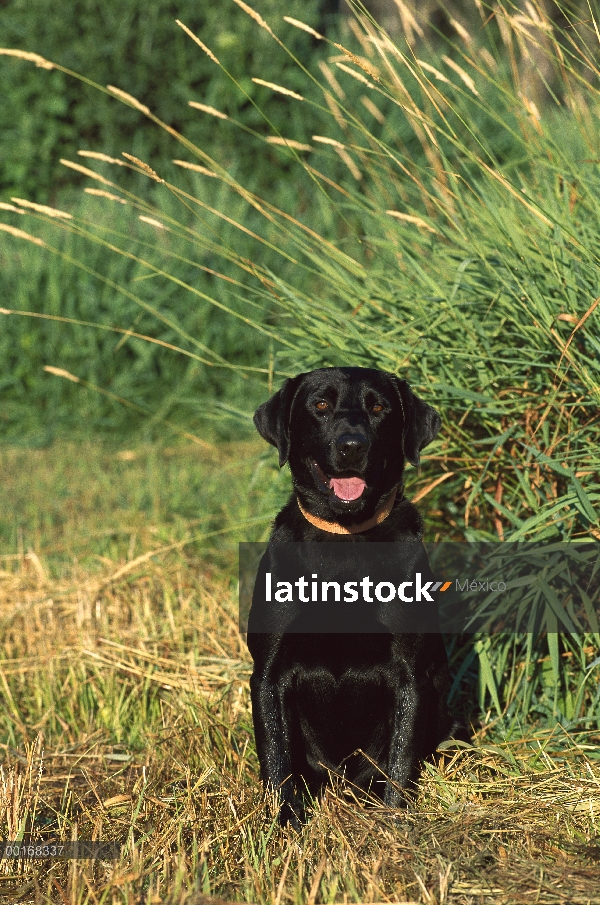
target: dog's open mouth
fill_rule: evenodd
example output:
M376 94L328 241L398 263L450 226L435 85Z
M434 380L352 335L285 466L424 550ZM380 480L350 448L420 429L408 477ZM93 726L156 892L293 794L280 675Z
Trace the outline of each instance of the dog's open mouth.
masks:
M345 502L355 501L361 497L367 485L363 478L356 476L345 477L335 476L327 476L320 467L316 461L312 461L311 466L318 483L323 491L332 493L338 499Z

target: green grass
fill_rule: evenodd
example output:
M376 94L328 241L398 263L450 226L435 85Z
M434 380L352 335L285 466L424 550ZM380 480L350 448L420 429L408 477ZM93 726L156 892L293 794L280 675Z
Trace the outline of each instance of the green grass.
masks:
M287 110L262 87L251 82L246 73L249 67L260 64L266 79L276 78L287 57L282 50L274 52L267 35L256 37L251 21L235 3L198 5L194 0L155 0L150 10L141 0L125 0L117 7L98 7L94 0L72 0L68 6L57 8L51 0L35 0L35 6L15 0L3 8L1 41L3 47L34 51L102 85L113 84L149 103L169 124L200 140L207 138L212 146L247 174L257 171L251 150L232 146L230 126L223 121L207 136L204 117L186 104L189 99L224 107L224 111L250 128L260 127L260 114L237 93L229 91L229 78L214 78L213 64L195 48L175 23L177 16L214 46L217 53L256 99L267 102L273 116L287 119ZM54 204L58 194L72 186L72 176L59 165L59 157L72 157L80 147L101 146L118 154L124 149L141 157L169 154L169 136L153 128L138 111L128 108L57 71L37 70L0 55L0 76L4 97L0 117L3 148L0 160L0 198L4 201L15 195ZM313 58L319 53L308 35L284 24L291 45L300 57ZM291 0L287 7L289 15L317 15L318 0ZM262 0L263 13L277 9L277 0ZM265 167L261 174L266 181L269 173ZM121 61L116 73L115 60Z
M97 203L116 210L112 220L101 218L97 229L81 208L72 219L52 218L29 208L12 219L22 229L32 217L46 221L39 237L85 273L90 255L113 248L117 276L108 269L100 276L110 280L110 326L131 330L136 322L112 307L112 295L120 293L144 321L157 320L159 336L209 364L192 359L184 374L218 374L202 395L208 410L231 383L239 401L258 379L264 396L273 380L318 365L348 363L379 367L406 375L441 411L446 422L436 453L450 477L443 489L458 535L473 538L569 539L598 533L598 460L593 442L599 393L596 365L600 243L598 173L593 161L598 138L598 76L591 55L596 37L591 26L565 50L556 42L545 48L563 99L537 112L503 61L519 37L519 22L505 13L505 42L492 58L484 39L453 48L454 66L414 62L408 48L397 48L364 17L350 50L333 55L329 73L363 89L380 107L381 124L340 85L335 96L328 80L305 73L305 100L288 100L307 109L333 110L326 144L313 140L311 153L284 148L277 150L310 206L288 194L257 195L217 158L175 133L175 153L212 171L191 188L186 177L157 187L151 201L132 194L122 168L85 157L74 164L97 168L91 186L116 193L133 207L129 216L113 201L98 198ZM123 368L115 355L104 388L143 401L144 366ZM185 376L161 409L168 414L176 405L184 416L196 384ZM220 329L225 314L237 329L222 342L206 317L213 306ZM143 357L141 342L104 335L104 340ZM263 132L243 139L269 157L274 147ZM164 293L164 301L149 304L137 291L145 282ZM405 121L401 138L389 127L399 117ZM208 285L195 277L207 267L214 272ZM136 180L148 164L129 161ZM73 255L60 246L60 230L73 246ZM54 291L57 312L76 313L59 304L60 291ZM139 222L139 215L161 222L162 228ZM56 242L49 242L51 224L59 231ZM189 311L198 312L198 324L186 320ZM43 363L61 367L59 354ZM67 328L54 324L56 337Z
M0 551L19 560L31 550L48 562L55 578L65 577L76 562L87 570L102 569L104 561L133 560L141 552L171 545L191 555L218 555L221 566L235 569L237 541L265 536L275 498L262 494L259 477L271 465L265 460L262 440L215 444L206 442L165 444L134 442L133 448L104 439L60 440L44 450L10 446L0 447L3 492L0 504ZM289 489L285 474L281 475L279 498Z
M17 869L12 861L0 861L0 895L6 903L170 903L203 905L207 894L248 902L441 902L464 905L480 900L510 903L596 902L600 787L598 732L570 734L559 726L525 728L508 736L492 714L478 722L474 748L442 751L425 767L419 787L400 812L355 800L350 789L332 789L315 807L311 822L299 835L276 827L271 804L262 794L252 734L248 684L251 661L237 626L235 585L231 580L235 533L242 519L257 517L262 503L252 491L252 477L261 453L257 444L233 444L211 451L196 447L70 443L32 451L4 447L0 460L22 528L15 537L14 509L2 499L3 557L0 567L0 683L3 705L0 717L0 836L116 839L124 845L118 862L29 862ZM201 544L181 543L204 528L207 516L211 527L234 529Z
M550 39L530 20L554 94L540 109L533 102L526 70L516 64L523 23L507 6L488 26L448 48L449 56L425 47L418 59L402 41L396 45L363 14L343 46L321 41L330 51L328 66L310 71L290 57L292 96L270 89L306 117L329 115L327 134L310 138L310 151L268 142L305 139L305 134L285 134L265 116L261 131L238 133L264 162L278 154L272 188L243 183L223 159L172 130L150 111L145 116L173 138L173 157L212 172L176 177L166 164L128 159L127 168L89 156L70 162L78 175L85 163L92 188L118 195L128 206L97 195L93 202L116 214L100 216L97 227L82 207L69 220L22 204L7 229L28 227L64 262L83 275L97 253L100 279L109 279L105 326L127 331L143 316L143 328L180 349L190 363L165 367L171 388L150 422L155 432L164 417L200 430L203 416L237 418L246 427L258 396L264 398L283 377L318 365L351 364L377 367L407 376L420 394L442 411L443 429L430 451L420 490L428 490L428 526L434 539L567 541L600 538L597 443L600 189L596 160L600 99L593 19ZM530 711L573 727L593 725L598 707L587 666L598 639L581 635L574 642L550 636L529 647L496 636L476 651L482 678L481 705L523 721ZM142 341L106 331L101 335L116 350L86 358L88 368L108 360L87 382L146 410L155 385L148 377ZM275 20L269 25L250 11L256 33L282 51ZM57 353L38 364L61 368L58 341L66 327L53 321ZM563 669L570 656L580 663L576 689ZM138 197L133 190L144 173L155 190ZM136 347L133 366L122 370L118 355ZM128 316L112 306L113 293L126 300ZM30 253L47 254L34 243L19 241ZM54 281L57 313L64 278ZM138 293L143 285L152 286L152 304ZM222 342L219 329L225 322L235 326ZM219 79L228 74L208 51ZM550 659L553 678L536 665ZM199 374L202 382L202 405L195 394ZM111 249L115 274L105 265ZM163 345L159 356L175 361ZM185 318L197 311L198 324ZM551 682L563 689L553 696ZM138 100L123 100L139 110Z
M211 263L210 251L200 262L186 237L163 241L156 228L138 221L135 228L142 254L151 255L156 267L170 266L172 277L194 288L200 294L182 293L176 283L164 281L136 261L112 254L107 244L90 245L86 234L92 227L103 234L103 242L114 242L132 236L132 209L95 197L84 195L75 205L78 228L58 236L51 225L42 225L40 237L59 252L51 255L24 241L14 249L5 246L0 249L3 307L32 313L28 317L1 315L0 351L7 367L2 383L4 398L0 419L3 436L42 444L91 422L96 432L119 434L137 428L150 437L156 436L165 418L188 430L197 430L222 437L244 430L244 419L235 413L241 398L260 403L269 366L265 337L256 332L249 336L244 323L206 302L201 294L213 291L215 302L243 312L243 301L236 299L205 270ZM107 391L112 397L48 375L44 366L62 367L81 380ZM245 218L247 206L241 199L230 211ZM231 360L250 369L246 375L230 365ZM222 191L216 190L209 201L217 205ZM14 224L22 227L23 217L13 216ZM84 268L74 269L72 260L82 261ZM222 240L235 230L221 229ZM124 406L117 398L127 400L134 408Z
M286 491L287 475L250 438L250 411L287 375L319 365L354 364L383 368L408 377L419 393L442 411L443 427L418 473L408 471L410 496L419 495L430 539L591 541L600 537L597 446L600 187L596 164L600 99L594 21L543 43L556 96L536 110L517 58L522 22L509 9L449 51L448 59L425 47L419 60L360 16L346 49L329 46L329 74L282 70L278 83L303 95L284 102L330 119L309 152L268 143L282 136L266 120L256 135L241 131L245 148L273 170L272 186L242 180L226 159L173 133L173 156L212 170L213 177L147 161L168 182L134 195L147 165L130 161L129 170L94 158L75 159L96 172L88 186L120 195L127 207L103 197L69 207L74 219L58 219L25 206L4 221L47 245L6 236L7 257L18 254L29 284L21 298L28 311L34 286L45 286L56 317L104 322L102 334L58 321L16 359L32 357L64 407L90 384L155 414L147 439L166 435L165 419L217 448L140 445L96 445L3 450L12 501L0 517L9 555L3 577L6 772L25 759L36 773L31 745L40 730L53 767L46 797L32 786L30 803L67 833L101 831L110 837L139 839L112 876L99 865L77 871L43 867L29 896L118 901L184 901L194 887L249 901L421 901L592 902L596 895L598 748L597 635L494 637L451 641L452 667L465 673L457 694L475 718L478 746L426 768L418 796L401 817L359 805L341 791L328 795L300 840L276 830L260 792L247 700L248 657L235 626L232 542L263 537ZM69 291L93 264L107 295L90 288L90 314ZM152 353L125 329L181 347L181 364L165 346ZM222 446L219 416L228 418L242 445ZM46 372L78 361L80 385ZM110 427L113 409L90 403L89 418ZM60 345L67 329L80 330L70 350ZM21 406L28 393L25 373L19 387ZM261 39L276 40L255 20ZM45 271L47 248L57 252Z

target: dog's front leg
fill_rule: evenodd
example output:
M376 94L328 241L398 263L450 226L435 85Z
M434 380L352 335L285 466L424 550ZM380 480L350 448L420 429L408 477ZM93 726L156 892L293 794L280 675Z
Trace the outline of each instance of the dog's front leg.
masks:
M408 682L397 688L395 696L395 705L390 742L387 775L383 800L390 807L400 807L403 803L401 790L410 786L418 776L419 756L416 721L419 705L419 693L415 683Z
M295 792L292 770L289 733L289 727L284 715L279 686L265 673L259 674L255 669L250 682L253 720L257 750L263 783L267 789L275 791L280 801L279 821L283 827L290 823L295 829L299 829L303 816L302 806Z

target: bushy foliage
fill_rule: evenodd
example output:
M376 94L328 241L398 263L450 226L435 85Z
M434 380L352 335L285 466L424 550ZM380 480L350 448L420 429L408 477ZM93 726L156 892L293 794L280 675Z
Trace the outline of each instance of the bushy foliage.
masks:
M1 5L1 42L4 47L32 51L103 86L113 84L150 106L161 119L199 144L209 144L223 161L250 171L257 165L253 154L240 143L233 145L229 126L209 121L187 105L193 99L216 107L251 128L263 129L264 118L252 102L256 101L273 121L288 125L289 107L250 79L250 73L259 73L264 80L278 81L288 56L233 3L199 3L195 0L156 0L149 5L141 0L122 0L118 4L87 0L58 4L48 0L9 0ZM151 126L142 114L57 71L44 71L0 56L2 154L0 158L0 198L16 194L40 201L55 199L60 189L73 183L73 176L60 167L57 160L86 147L119 153L122 149L142 157L168 157L172 146L167 134ZM176 24L178 18L210 45L243 91L231 91L231 80L201 53ZM285 39L292 51L307 64L316 53L310 36L284 24ZM290 0L285 13L317 19L319 0ZM281 13L276 0L261 3L263 14ZM292 72L290 88L302 79L301 73ZM297 131L304 131L299 116L293 124Z
M252 81L251 75L278 82L284 76L292 89L305 78L300 70L289 67L289 56L234 3L211 3L127 0L117 5L80 0L58 6L46 0L10 0L2 6L2 45L38 54L101 85L114 84L151 108L162 121L202 147L254 191L270 190L278 204L310 205L311 187L295 190L286 177L290 166L275 148L260 157L251 133L266 134L272 122L280 129L309 137L328 116L315 109L307 119L283 97ZM99 429L120 430L145 422L109 397L49 378L42 367L57 364L164 419L172 414L188 423L216 414L201 398L236 404L243 397L259 401L259 387L248 393L248 380L175 355L156 345L83 327L4 317L0 334L2 408L0 422L3 433L46 442L58 431L93 424ZM172 166L171 157L183 155L168 133L155 127L142 113L62 71L37 68L22 60L0 55L1 106L0 202L9 203L12 196L60 206L72 204L73 191L86 182L82 175L60 165L59 158L77 159L77 150L89 148L119 157L125 151L150 162L167 178L183 180L192 192L198 189L199 179ZM172 283L169 288L146 279L135 262L113 259L105 246L90 250L85 239L75 234L56 237L48 226L43 236L67 258L85 259L87 269L103 275L104 283L89 272L75 272L66 259L41 257L30 246L0 245L0 296L5 307L124 327L172 344L180 331L239 363L267 365L268 345L260 334L251 335L216 308L196 298L188 303ZM131 234L131 217L116 206L106 211L86 197L76 207L84 222ZM283 22L288 49L301 61L313 66L323 53L311 36ZM177 276L224 301L223 282L191 261L178 265ZM251 254L248 238L209 214L205 222L219 241L229 242L237 253ZM232 220L245 219L251 232L260 217L246 201L227 199ZM218 68L176 24L177 17L212 48L225 68ZM319 0L292 0L285 12L317 19ZM204 183L203 196L216 209L223 207L224 186ZM192 100L217 108L233 120L217 119L187 105ZM149 195L147 180L143 176L129 184L144 197ZM151 312L114 288L125 285ZM261 4L264 14L279 12L275 0ZM152 228L139 226L140 240L152 241ZM215 258L209 251L202 262L209 270ZM15 226L22 226L21 217L12 217Z

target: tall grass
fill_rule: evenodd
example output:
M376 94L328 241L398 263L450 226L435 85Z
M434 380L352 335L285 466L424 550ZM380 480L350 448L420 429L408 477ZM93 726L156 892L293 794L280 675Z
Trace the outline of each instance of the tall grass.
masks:
M95 577L76 568L66 581L47 581L28 568L24 559L14 565L0 584L0 613L4 628L0 653L0 674L9 703L0 716L4 761L0 778L0 825L4 838L18 838L24 827L31 841L101 838L122 844L118 861L1 861L0 888L7 901L86 904L95 901L204 905L208 893L247 902L448 902L467 905L477 896L518 905L529 900L552 905L563 890L568 901L593 902L597 884L599 768L594 738L575 741L562 732L532 734L499 748L484 738L476 749L441 752L425 769L418 793L400 813L356 800L351 790L332 789L314 809L311 822L299 835L280 829L262 793L252 737L248 681L251 665L235 623L235 601L225 584L200 573L196 564L176 556L168 562L147 561L113 582L114 564L107 558Z
M219 361L204 342L200 353L216 367L262 378L265 395L282 376L320 365L353 364L377 367L403 375L443 413L444 427L428 458L427 474L411 486L426 501L432 538L560 540L600 538L597 434L600 279L600 181L597 168L599 92L595 19L555 33L540 8L479 7L482 26L441 53L392 41L368 16L358 10L346 44L331 44L329 60L314 72L304 69L304 85L263 84L291 105L330 113L330 128L307 141L281 131L240 133L240 140L254 143L257 154L275 151L286 159L288 184L311 200L303 210L294 191L279 207L239 182L223 164L165 124L135 98L107 89L171 134L180 145L176 165L200 180L193 191L183 182L164 181L160 161L85 156L65 165L89 176L99 204L117 205L107 194L121 198L153 234L152 241L95 228L92 223L18 202L7 230L26 230L31 217L108 248L135 264L136 272L163 281L191 300L214 305L263 340L266 360L261 374L239 361ZM499 637L480 640L473 653L480 670L480 704L515 726L532 714L574 726L596 724L599 704L590 670L597 639L592 635L541 641ZM178 272L182 247L189 265L209 271L222 288L219 293L198 288L193 277ZM122 166L157 183L154 202L130 192ZM278 47L277 26L244 4L239 4ZM199 339L170 322L179 346L200 355ZM531 89L534 65L548 85L545 106ZM224 187L217 208L206 199L203 181ZM188 30L190 37L221 72L218 54ZM241 198L257 223L232 214ZM253 240L252 255L238 252L237 236ZM296 27L327 43L308 25L294 21ZM221 120L221 112L205 105L203 114ZM531 66L523 68L518 59L528 55ZM45 247L62 253L45 238ZM248 74L264 83L261 72Z
M140 427L152 436L165 419L210 436L228 431L222 421L228 417L239 431L245 421L222 407L239 408L240 397L258 404L262 397L261 385L252 380L253 367L269 371L263 336L257 332L248 334L242 321L222 316L217 306L204 304L197 295L181 293L175 281L162 281L134 260L113 254L107 246L119 240L130 241L135 231L139 243L158 265L167 258L172 276L213 293L216 303L227 300L217 280L197 263L191 243L163 237L154 225L139 221L132 227L130 208L87 193L73 208L79 228L57 236L51 224L40 224L39 239L55 246L61 254L39 255L39 247L25 242L15 248L4 247L0 253L2 305L31 314L25 317L2 316L0 351L4 363L2 421L3 433L14 440L60 436L88 424L105 433ZM83 381L129 401L146 415L93 391L87 392L67 381L59 381L44 372L45 365L65 367ZM91 245L85 233L91 223L97 231L110 232L109 243ZM240 374L228 365L232 360L249 367L249 374ZM70 261L81 260L85 265L77 272ZM241 201L236 212L244 217L246 205Z
M5 902L137 905L220 905L209 894L256 903L396 902L470 904L481 899L511 904L596 901L600 790L600 751L597 731L573 736L560 727L528 729L508 740L499 740L491 723L480 729L476 748L446 749L425 765L419 786L400 811L355 799L352 788L333 787L313 809L310 823L298 834L280 828L262 791L252 733L248 679L252 662L238 629L235 587L231 579L231 550L214 530L219 500L234 534L261 501L244 492L252 473L251 449L244 443L209 451L190 445L138 445L117 449L105 440L84 446L63 442L39 451L0 448L0 470L9 477L8 493L0 497L0 527L18 518L21 530L14 553L5 556L11 534L0 546L0 759L0 831L3 839L47 840L100 839L123 845L118 860L74 861L0 859L0 894ZM205 536L201 559L190 543L196 532Z

